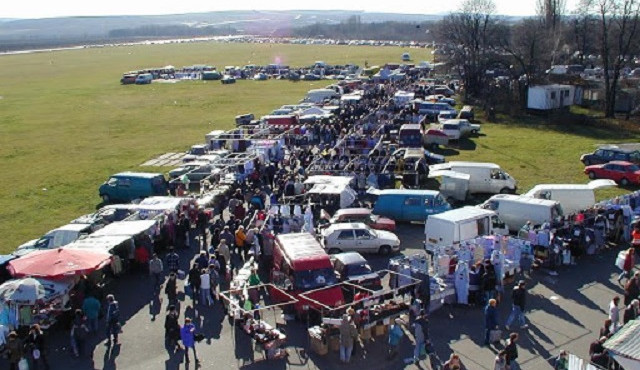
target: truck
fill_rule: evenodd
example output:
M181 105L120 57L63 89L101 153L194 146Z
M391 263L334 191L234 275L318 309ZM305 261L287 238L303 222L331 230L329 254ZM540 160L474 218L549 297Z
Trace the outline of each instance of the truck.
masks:
M509 231L494 211L469 206L448 211L438 214L430 216L425 224L425 248L428 253L433 253L438 246L458 246L461 242L485 235L507 235Z

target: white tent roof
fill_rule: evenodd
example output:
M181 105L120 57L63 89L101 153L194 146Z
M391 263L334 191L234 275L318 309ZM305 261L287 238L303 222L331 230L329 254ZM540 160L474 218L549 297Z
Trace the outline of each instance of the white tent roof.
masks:
M98 235L92 234L84 238L77 240L70 244L69 244L63 248L84 249L88 249L100 251L109 252L114 248L119 245L131 239L131 237L122 235L117 236L109 235Z
M350 176L342 176L320 175L310 176L304 182L304 184L341 184L348 185L354 178Z
M152 220L136 220L134 221L126 221L116 222L112 223L97 231L92 234L94 236L123 236L132 237L139 234L143 233L147 231L155 226L156 222Z

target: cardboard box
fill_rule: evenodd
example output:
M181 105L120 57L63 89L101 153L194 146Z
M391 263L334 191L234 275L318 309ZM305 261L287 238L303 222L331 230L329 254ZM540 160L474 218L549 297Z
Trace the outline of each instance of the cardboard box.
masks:
M381 336L385 335L387 330L387 326L382 324L381 324L374 326L374 335L377 336Z
M328 343L317 337L313 336L310 337L311 341L311 345L312 351L319 355L325 355L328 353L329 347Z
M333 336L329 338L329 350L331 350L333 352L339 351L340 347L340 341L339 336Z

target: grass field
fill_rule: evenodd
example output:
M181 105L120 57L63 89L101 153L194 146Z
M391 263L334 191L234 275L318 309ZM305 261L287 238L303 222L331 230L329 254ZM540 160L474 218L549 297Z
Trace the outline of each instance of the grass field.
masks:
M196 43L92 49L0 57L0 160L2 172L0 179L0 253L7 253L23 242L95 209L100 200L97 193L98 186L112 173L127 170L155 170L137 166L151 157L170 151L181 151L202 140L209 130L231 128L234 115L250 112L260 116L281 105L297 102L310 89L324 86L329 82L241 81L234 85L222 85L218 82L187 82L138 86L119 86L119 78L124 71L168 65L212 64L217 66L271 63L277 61L294 66L308 65L319 59L332 64L398 62L403 49L366 47ZM446 150L451 159L464 159L496 162L516 178L523 191L541 182L587 182L578 159L580 153L592 150L597 143L639 139L622 133L588 128L503 124L484 124L482 130L486 135L464 143L460 149ZM410 51L416 61L428 59L427 50ZM619 190L607 190L602 196L617 194Z
M252 112L258 117L282 105L298 102L310 88L324 87L329 82L241 81L234 85L222 85L218 82L187 82L138 86L120 86L119 80L123 72L148 67L208 64L222 68L226 65L267 64L277 61L294 66L305 66L320 60L333 64L356 63L362 65L367 60L371 65L400 60L403 49L366 47L247 44L192 43L184 44L119 47L20 55L0 56L0 179L0 253L10 252L18 245L93 209L99 201L97 187L112 173L125 170L155 170L136 167L153 156L167 152L185 150L192 144L204 141L204 136L209 130L231 128L234 115ZM417 60L427 59L428 50L411 50Z

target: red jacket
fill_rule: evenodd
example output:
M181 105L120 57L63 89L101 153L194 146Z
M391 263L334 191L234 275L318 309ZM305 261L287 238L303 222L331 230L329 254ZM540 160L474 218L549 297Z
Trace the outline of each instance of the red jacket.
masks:
M635 265L635 252L631 253L627 252L624 263L623 268L624 271L631 271L632 269Z

